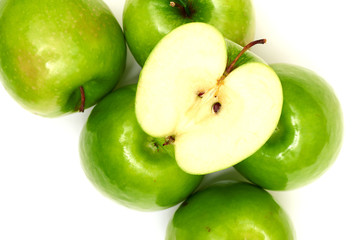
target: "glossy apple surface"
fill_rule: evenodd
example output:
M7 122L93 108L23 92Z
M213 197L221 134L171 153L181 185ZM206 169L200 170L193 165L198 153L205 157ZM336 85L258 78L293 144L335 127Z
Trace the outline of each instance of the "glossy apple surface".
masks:
M53 117L79 110L81 103L81 94L80 87L83 87L85 95L85 108L92 106L107 93L111 91L120 79L125 66L126 54L125 40L120 26L106 5L101 0L81 0L77 1L69 0L39 0L35 2L26 0L1 0L0 7L0 77L5 88L13 98L25 108L36 114L48 117Z
M246 183L226 181L228 182L219 182L193 194L178 208L168 226L166 237L167 240L187 240L191 239L204 240L210 240L214 239L223 240L249 239L290 240L294 239L294 230L292 224L284 210L277 204L271 195L264 190L256 186Z
M190 1L184 0L177 0L173 1L167 0L127 0L124 7L123 18L123 26L128 45L133 55L138 63L143 66L148 56L157 43L168 33L175 28L183 24L191 22L203 22L211 24L219 30L227 38L241 45L245 45L254 39L255 24L253 7L251 0L231 0L226 2L223 0L194 0ZM171 1L175 3L175 7L170 6Z
M130 85L114 92L102 100L92 111L80 137L80 152L83 168L90 181L103 193L122 204L128 207L143 210L158 210L173 206L187 197L200 183L202 176L196 176L187 174L178 167L174 158L174 150L172 145L162 145L166 141L162 138L153 138L143 132L137 122L134 111L135 85Z
M278 75L282 83L284 99L281 117L277 128L274 133L265 145L249 158L238 164L235 167L239 172L251 181L267 189L278 190L294 189L305 185L311 182L323 174L335 160L341 147L343 131L343 118L340 104L333 90L326 81L315 73L309 70L298 66L286 64L275 64L271 66Z

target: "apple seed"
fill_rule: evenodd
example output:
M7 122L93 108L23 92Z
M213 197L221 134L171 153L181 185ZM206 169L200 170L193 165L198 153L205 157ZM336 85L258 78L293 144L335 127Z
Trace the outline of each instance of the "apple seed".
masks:
M218 113L221 107L221 104L218 102L217 102L213 104L212 108L214 112L214 113Z

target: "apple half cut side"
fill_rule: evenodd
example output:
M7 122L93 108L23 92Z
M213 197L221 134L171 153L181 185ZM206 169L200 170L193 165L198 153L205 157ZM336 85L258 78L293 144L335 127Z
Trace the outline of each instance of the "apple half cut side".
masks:
M175 158L180 167L186 172L193 174L205 174L218 171L232 166L246 158L259 149L270 137L277 125L281 113L282 103L282 88L278 77L272 69L264 63L248 62L232 70L227 76L223 76L227 67L227 52L225 40L221 33L215 28L205 23L189 23L176 28L163 38L152 51L141 72L137 89L135 107L137 119L145 132L154 137L165 137L172 140L175 147Z

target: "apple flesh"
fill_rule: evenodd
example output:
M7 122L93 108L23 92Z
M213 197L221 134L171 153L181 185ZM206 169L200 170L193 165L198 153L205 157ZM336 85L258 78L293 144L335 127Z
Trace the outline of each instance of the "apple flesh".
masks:
M255 29L254 10L251 0L229 0L227 3L223 0L171 0L167 1L161 0L127 0L124 7L123 18L123 26L128 45L133 55L139 64L143 66L148 56L157 43L168 33L180 25L192 22L204 22L212 25L218 29L224 36L234 42L244 45L253 40Z
M14 99L25 108L34 113L42 116L53 117L90 107L112 90L121 78L125 66L126 54L126 47L124 37L121 28L109 9L101 0L80 0L76 1L70 0L59 1L53 0L37 0L36 2L23 0L2 0L0 6L0 78L5 88ZM84 102L80 99L84 97Z
M272 196L263 189L247 183L223 181L212 185L193 194L178 208L168 226L166 236L166 240L186 240L193 239L202 240L221 239L225 240L248 239L291 240L295 238L294 229L290 220L286 213L275 201Z
M282 103L282 89L278 77L270 67L263 63L252 60L241 65L225 77L224 73L227 66L227 50L224 38L218 30L210 25L203 23L190 23L178 27L163 38L152 52L140 74L136 97L136 113L137 119L145 132L154 137L171 137L175 150L176 161L183 170L192 174L205 174L221 170L236 164L252 154L267 141L277 125L281 111Z
M132 85L122 88L110 94L97 104L91 113L87 122L83 129L80 139L80 154L83 168L90 181L105 195L130 208L149 211L167 208L177 204L186 198L200 183L202 176L193 176L182 171L178 166L174 158L174 149L172 145L164 145L164 139L153 138L142 131L136 120L134 109L134 104L136 85Z
M281 81L283 88L284 100L281 118L275 131L267 143L254 154L234 167L248 179L266 189L279 190L288 190L297 188L305 185L313 181L323 174L332 164L337 157L342 144L343 126L343 118L340 104L333 90L326 81L315 73L309 70L298 66L287 64L273 64L271 66L278 75Z

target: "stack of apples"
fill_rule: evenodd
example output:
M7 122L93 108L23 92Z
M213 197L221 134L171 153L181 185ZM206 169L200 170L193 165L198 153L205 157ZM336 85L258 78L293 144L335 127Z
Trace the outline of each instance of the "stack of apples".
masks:
M338 100L329 84L315 73L303 67L283 63L270 65L249 50L265 43L266 39L254 40L255 19L251 0L173 0L126 0L123 14L123 30L104 2L97 0L39 0L35 3L29 0L1 0L0 5L0 77L4 87L25 109L44 117L56 117L94 107L80 135L80 155L84 172L97 189L109 197L130 208L148 211L169 208L182 202L167 228L166 239L272 239L279 240L295 238L295 231L289 217L266 190L291 190L308 184L323 174L335 160L341 147L343 130L342 111ZM116 89L123 77L126 60L126 43L141 68L138 83ZM223 181L199 188L204 175L213 173L233 166L249 182Z

